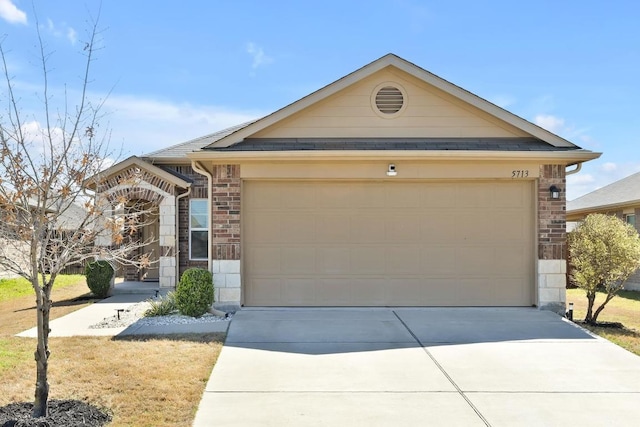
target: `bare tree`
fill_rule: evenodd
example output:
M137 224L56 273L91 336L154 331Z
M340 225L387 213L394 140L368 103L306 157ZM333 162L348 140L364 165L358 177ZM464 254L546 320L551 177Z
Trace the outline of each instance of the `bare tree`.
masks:
M86 190L86 180L99 183L104 167L116 160L108 147L109 133L100 129L101 109L104 101L93 103L89 97L90 72L95 56L99 34L97 18L89 21L88 40L82 44L83 66L76 99L71 102L68 90L62 91L60 105L49 84L52 71L49 65L50 55L47 51L36 19L38 65L42 79L41 92L36 95L40 106L32 118L21 110L21 98L17 95L13 77L7 64L6 38L0 41L0 53L4 83L0 96L5 108L0 114L0 267L29 280L35 292L37 312L36 384L33 417L46 416L49 391L48 372L51 295L54 280L66 266L88 259L107 259L144 268L148 260L136 256L139 248L150 242L141 242L136 236L148 217L143 207L120 193L117 199L97 198ZM134 187L141 177L134 173L121 175L119 185ZM111 242L104 246L94 245L98 238ZM72 228L67 223L71 209L74 215Z

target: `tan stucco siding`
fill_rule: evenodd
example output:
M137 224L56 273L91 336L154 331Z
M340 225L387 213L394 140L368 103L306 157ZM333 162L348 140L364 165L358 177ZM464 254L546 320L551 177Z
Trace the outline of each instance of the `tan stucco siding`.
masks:
M254 138L327 137L466 137L526 137L530 135L409 75L399 70L385 69L276 124L253 135ZM372 95L378 86L386 82L396 83L404 90L406 107L397 117L389 118L377 112L372 104Z

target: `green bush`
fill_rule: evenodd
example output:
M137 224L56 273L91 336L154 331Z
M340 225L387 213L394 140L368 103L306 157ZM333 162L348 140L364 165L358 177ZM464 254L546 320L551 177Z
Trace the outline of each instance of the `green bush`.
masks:
M164 296L162 296L156 299L149 299L148 301L151 307L144 312L144 317L165 316L174 313L177 309L175 301L175 292L169 292Z
M101 259L100 261L91 262L86 265L85 270L86 282L93 295L99 298L103 298L107 297L110 287L111 280L114 275L114 270L110 263Z
M175 299L176 305L180 313L186 315L194 317L200 317L208 311L214 301L214 290L212 274L207 270L196 268L190 268L184 272L178 284L175 294Z

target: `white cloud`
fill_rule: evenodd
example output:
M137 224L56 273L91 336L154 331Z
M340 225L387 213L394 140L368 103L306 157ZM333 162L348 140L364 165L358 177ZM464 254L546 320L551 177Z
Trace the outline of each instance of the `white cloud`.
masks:
M1 18L10 23L24 24L25 26L27 23L27 16L25 12L21 10L10 0L0 0L0 18Z
M600 163L597 161L585 163L582 171L576 174L567 176L567 199L571 200L596 190L640 171L640 163L620 163L608 162Z
M565 119L550 115L539 114L535 116L534 123L539 126L547 130L556 134L560 134L565 128Z
M255 69L261 66L267 65L273 62L273 58L266 55L261 47L252 42L247 43L247 52L252 56L253 60L252 64L252 68Z
M77 31L73 28L68 25L64 22L57 25L48 17L46 26L42 26L52 35L57 38L66 38L73 46L77 41Z
M104 108L108 114L102 122L101 126L110 128L112 132L111 139L111 146L115 148L123 146L123 156L144 154L211 133L264 116L265 112L236 110L219 106L203 105L194 105L187 103L174 103L165 101L113 94L106 100Z
M77 41L77 34L76 30L71 27L68 27L67 32L67 38L71 43L74 46Z
M567 199L572 200L596 189L598 186L596 182L596 178L590 173L581 172L576 174L567 176L566 179L566 183Z

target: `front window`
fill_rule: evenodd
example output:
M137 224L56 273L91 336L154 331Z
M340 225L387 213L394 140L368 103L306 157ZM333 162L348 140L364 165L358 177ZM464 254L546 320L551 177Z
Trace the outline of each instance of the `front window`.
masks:
M190 254L190 260L208 260L208 236L209 218L206 199L190 199L190 220L189 224Z
M636 219L635 214L629 214L625 215L625 221L629 224L635 227L636 225Z

